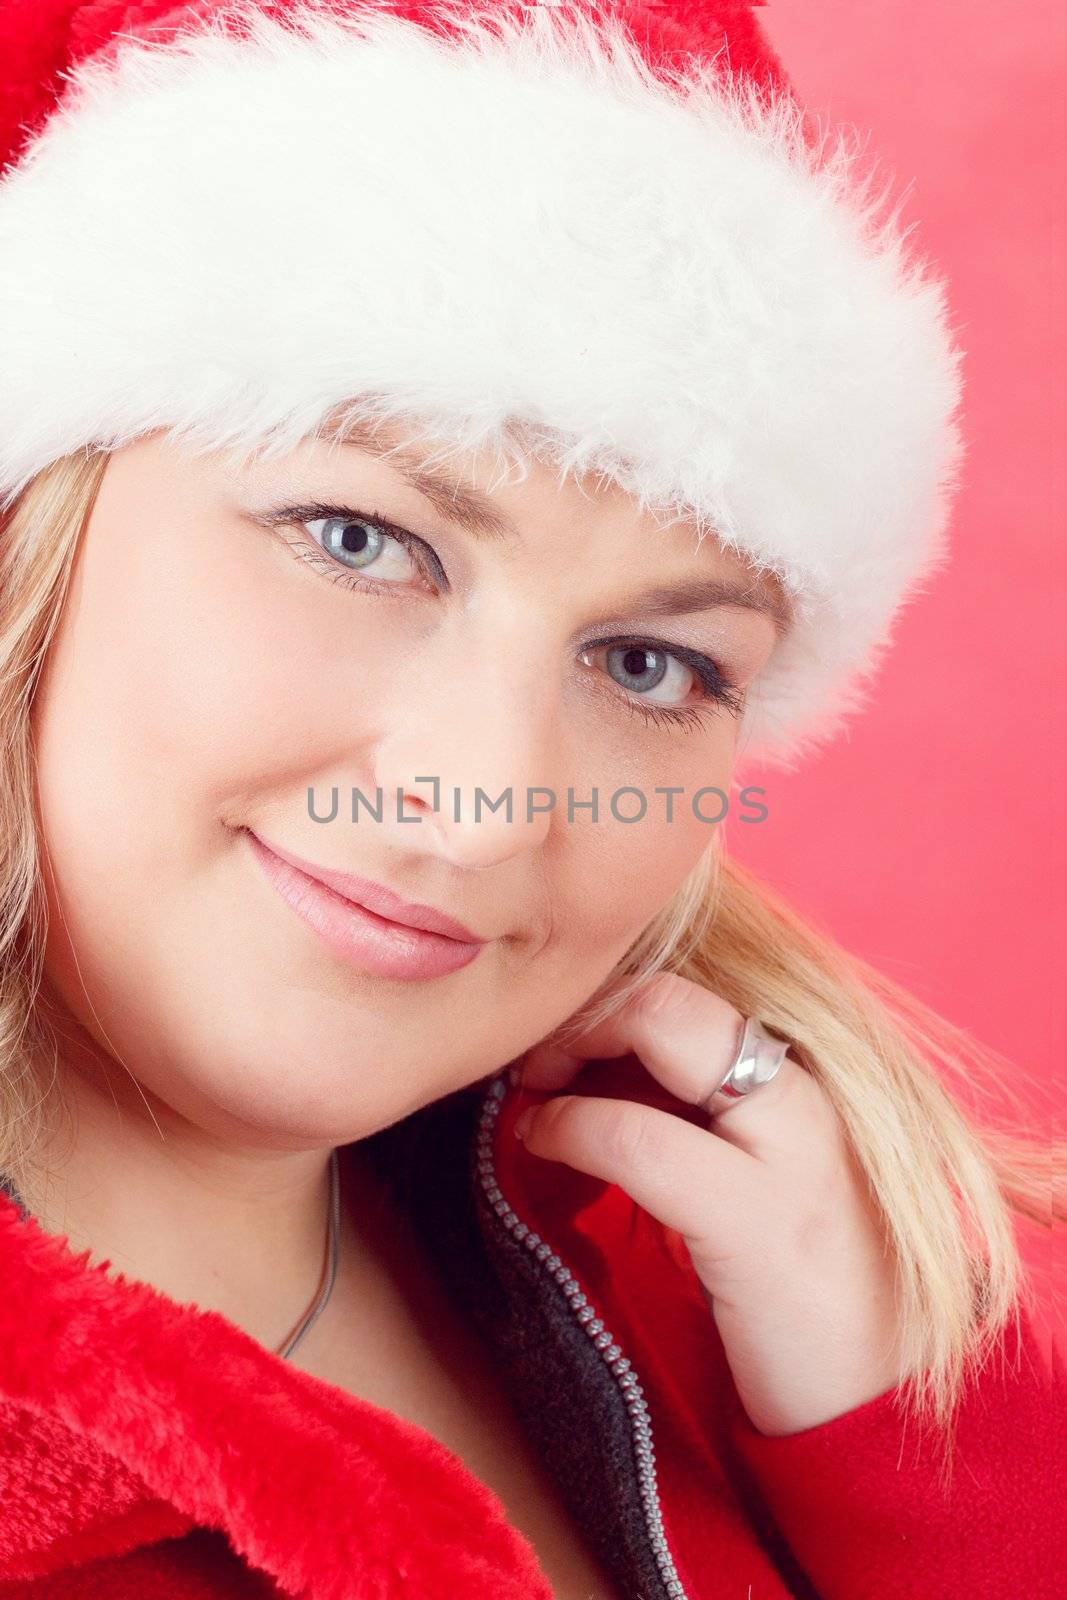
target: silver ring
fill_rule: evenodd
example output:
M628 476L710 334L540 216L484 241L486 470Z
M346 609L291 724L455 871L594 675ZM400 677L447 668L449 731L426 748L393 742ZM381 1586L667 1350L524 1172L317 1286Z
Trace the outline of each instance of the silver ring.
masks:
M749 1017L744 1019L740 1041L734 1061L720 1084L701 1104L701 1109L713 1116L711 1102L718 1093L732 1099L738 1099L769 1083L779 1071L789 1051L789 1043L771 1034L757 1018Z

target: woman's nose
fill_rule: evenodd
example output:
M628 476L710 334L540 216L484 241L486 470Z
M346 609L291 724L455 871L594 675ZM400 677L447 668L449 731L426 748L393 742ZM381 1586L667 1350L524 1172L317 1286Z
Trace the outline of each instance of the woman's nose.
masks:
M559 685L543 670L516 663L502 647L492 665L469 658L463 671L421 677L419 688L396 713L394 730L377 743L374 778L400 842L430 848L456 865L489 866L520 852L540 847L556 812L566 808L567 796L559 793ZM430 837L420 841L415 827Z

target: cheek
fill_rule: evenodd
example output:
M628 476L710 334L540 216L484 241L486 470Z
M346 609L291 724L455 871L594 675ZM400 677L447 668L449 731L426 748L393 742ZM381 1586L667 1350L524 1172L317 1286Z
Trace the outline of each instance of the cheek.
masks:
M686 796L675 796L673 821L666 822L662 799L648 790L649 809L644 821L626 826L613 821L603 828L591 828L573 846L559 901L566 906L566 943L573 958L595 962L608 952L623 952L668 902L704 853L712 847L718 827L695 819ZM706 815L712 819L720 808L713 795L701 803ZM618 804L637 809L637 799L629 792Z
M719 816L729 794L732 739L726 735L718 748L704 742L699 760L675 766L669 778L632 774L627 781L648 803L643 820L622 824L610 813L610 799L621 785L611 782L600 784L600 820L559 828L551 873L553 930L550 942L541 955L532 985L543 1008L547 998L552 1010L552 1023L577 1008L608 976L645 929L669 903L702 858L715 847ZM628 791L617 798L621 815L639 815L642 806L636 794ZM655 792L658 783L685 791L673 796L671 820L667 821L667 798ZM691 802L700 790L721 790L702 794L695 811Z
M213 779L218 752L230 747L242 726L240 672L243 650L253 642L242 628L239 603L229 631L214 626L221 598L210 593L211 569L189 576L196 552L180 543L181 529L155 526L147 536L117 525L87 530L59 631L35 699L34 718L43 821L50 847L58 852L78 841L111 872L150 870L158 853L172 854L186 834L188 805ZM159 553L177 546L180 554L170 564Z
M106 478L78 560L61 626L35 699L34 721L47 820L57 840L77 834L134 871L164 870L183 855L217 849L219 818L240 811L250 795L285 791L304 801L305 785L360 736L360 706L374 704L374 663L383 659L372 627L362 630L360 684L343 682L353 657L350 612L322 600L325 586L294 572L295 560L269 533L235 523L210 522L191 496L183 507L180 487L159 490L168 517L142 529Z
M98 1014L109 1041L141 1064L146 1050L166 1037L169 1050L212 1048L205 1019L213 1009L221 1024L214 1043L233 1025L218 1013L230 951L248 943L247 911L225 881L223 812L230 797L271 782L272 768L287 766L302 798L308 705L321 685L321 650L312 661L301 647L310 635L298 583L285 585L282 567L257 557L256 531L213 525L161 475L151 495L132 496L116 460L104 481L80 548L60 623L35 692L31 721L36 767L39 832L52 871L44 874L48 908L47 966L55 986L82 1023ZM144 505L158 501L169 513L144 527ZM214 989L203 980L210 966L221 974Z

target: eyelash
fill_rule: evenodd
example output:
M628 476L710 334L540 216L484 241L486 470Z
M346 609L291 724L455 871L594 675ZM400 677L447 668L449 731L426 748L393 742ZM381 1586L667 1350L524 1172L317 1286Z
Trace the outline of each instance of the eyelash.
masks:
M368 515L347 507L316 503L270 511L260 520L279 531L283 528L321 519L361 522L391 536L410 553L425 577L436 584L437 578L432 568L437 561L436 555L424 541L375 512ZM324 574L330 580L348 589L381 594L400 586L364 578L344 570L340 563L327 556L313 540L308 544L291 540L281 533L283 540L297 556Z
M332 581L352 590L381 594L400 585L384 583L347 573L313 541L309 545L286 538L283 529L323 518L363 522L396 539L412 556L423 575L436 585L433 565L441 566L434 551L420 538L373 511L370 515L348 507L315 503L270 511L258 520L275 530L300 561L305 561ZM727 678L713 661L701 653L634 635L623 635L592 641L584 650L629 647L671 656L693 671L703 688L705 698L702 704L685 707L663 707L622 693L623 704L648 723L693 728L702 725L708 712L724 709L739 717L745 706L745 693Z

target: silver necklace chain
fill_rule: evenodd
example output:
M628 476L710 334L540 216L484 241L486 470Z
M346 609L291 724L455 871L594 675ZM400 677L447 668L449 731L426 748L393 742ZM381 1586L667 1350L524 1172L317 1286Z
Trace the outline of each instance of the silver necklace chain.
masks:
M275 1353L285 1359L289 1356L309 1331L324 1309L330 1298L336 1279L339 1247L340 1225L340 1195L338 1150L334 1148L331 1152L329 1167L330 1187L326 1253L327 1266L324 1282L295 1330Z

